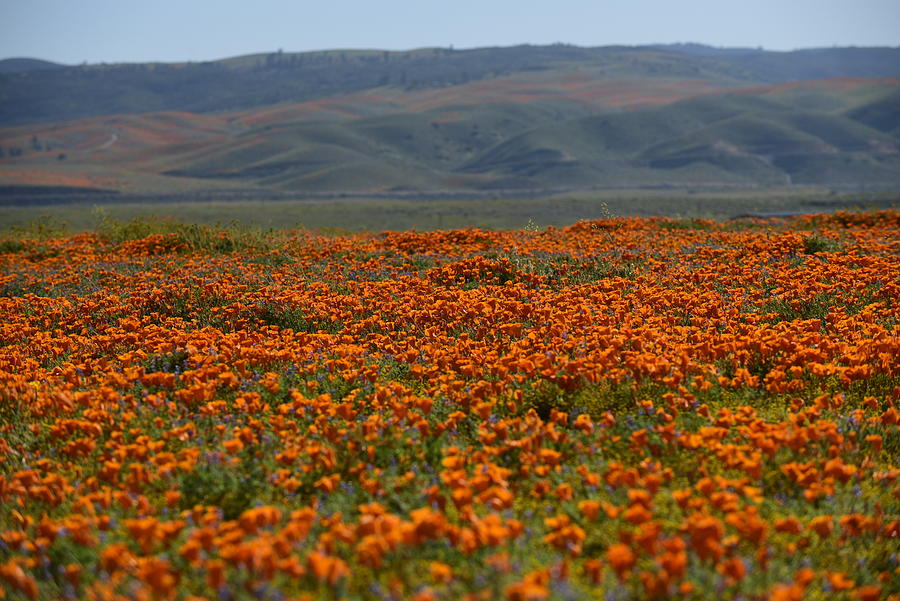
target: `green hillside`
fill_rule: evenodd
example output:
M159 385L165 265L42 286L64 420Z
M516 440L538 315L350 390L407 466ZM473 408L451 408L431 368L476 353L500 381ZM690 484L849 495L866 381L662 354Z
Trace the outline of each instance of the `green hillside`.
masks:
M844 184L855 182L891 186L900 185L900 162L898 158L897 113L890 114L884 99L852 108L828 112L803 109L790 95L786 101L743 95L722 95L685 101L652 110L575 119L562 125L543 125L508 140L461 167L467 173L492 172L518 177L522 185L600 184L621 185L626 182L665 183L738 183L773 185L797 183ZM884 93L893 98L897 87L889 86ZM884 132L865 122L875 120Z
M801 185L900 188L900 49L835 49L781 53L696 46L582 48L559 45L466 50L424 49L406 52L346 51L259 54L200 64L110 65L29 69L0 75L0 183L7 204L16 202L26 188L49 190L115 190L122 194L199 195L284 191L302 194L459 192L548 194L565 190L623 187L770 186Z
M900 134L900 93L888 95L882 99L863 105L848 112L847 116L860 123L896 137Z
M316 52L259 54L208 62L169 64L164 63L63 66L33 62L30 69L23 67L22 59L0 62L11 66L9 70L0 69L0 125L76 119L100 115L175 110L205 113L251 108L285 102L302 102L384 86L394 86L405 90L432 89L524 73L568 72L586 68L610 78L674 78L713 81L721 83L770 83L838 77L900 77L900 48L846 48L796 51L787 53L751 50L732 52L694 46L582 48L568 45L526 46L461 50L430 48L403 52L344 50Z
M10 58L0 60L0 74L11 74L42 70L64 68L65 65L43 60L30 58Z

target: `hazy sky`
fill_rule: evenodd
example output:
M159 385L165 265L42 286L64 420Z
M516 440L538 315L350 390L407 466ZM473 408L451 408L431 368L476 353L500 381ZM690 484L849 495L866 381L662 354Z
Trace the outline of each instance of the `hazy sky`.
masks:
M427 46L453 46L458 48L563 42L585 46L686 42L698 42L716 46L758 46L778 50L839 45L900 46L900 0L541 0L333 0L327 1L221 0L0 0L0 58L25 56L70 63L207 60L257 52L315 50L341 48L406 49Z

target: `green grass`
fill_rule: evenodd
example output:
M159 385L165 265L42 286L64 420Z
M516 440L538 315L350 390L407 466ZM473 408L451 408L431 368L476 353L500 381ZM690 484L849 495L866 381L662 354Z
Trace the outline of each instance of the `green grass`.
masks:
M810 213L849 208L883 208L900 206L900 192L838 194L812 188L716 191L624 190L582 191L551 198L451 200L422 200L349 198L311 201L253 201L170 203L138 203L104 204L100 214L91 207L79 204L33 207L5 207L0 214L0 249L23 238L51 237L63 231L95 230L119 240L131 239L155 233L180 233L190 245L214 244L209 230L188 228L188 224L211 226L224 223L233 235L246 228L252 231L240 233L241 244L253 246L267 229L304 228L332 231L362 231L451 229L471 226L495 229L521 229L531 223L533 227L564 226L582 219L600 219L612 216L665 216L685 218L727 218L749 213L784 212Z
M113 243L120 243L133 240L140 240L152 235L172 236L176 243L191 249L212 252L252 251L269 252L279 248L278 243L283 241L279 230L270 228L267 232L251 225L242 225L234 220L225 226L218 222L211 226L204 223L189 223L171 217L161 218L150 215L138 215L126 221L112 217L107 209L95 207L92 214L95 220L94 230Z

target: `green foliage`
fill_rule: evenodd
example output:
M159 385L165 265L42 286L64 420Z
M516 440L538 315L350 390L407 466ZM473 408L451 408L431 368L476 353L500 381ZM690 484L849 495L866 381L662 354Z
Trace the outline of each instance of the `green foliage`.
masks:
M299 307L279 305L267 302L257 309L256 316L266 325L276 326L283 329L291 329L295 332L315 333L321 330L331 333L339 332L343 327L342 323L325 320L319 321L312 319Z
M13 253L18 253L28 248L22 240L11 238L0 240L0 254Z
M813 234L804 238L804 253L809 254L815 254L821 252L837 252L841 250L842 246L839 241Z
M33 418L30 411L25 403L10 402L9 400L0 400L0 435L13 450L7 458L8 465L20 465L24 468L25 453L30 452L40 440L39 435L32 429L27 426Z
M157 372L163 372L170 373L183 372L188 366L189 353L183 350L177 350L173 352L150 356L142 363L148 373Z
M142 239L155 234L165 235L175 233L178 224L173 220L158 218L151 215L133 219L128 222L123 222L111 217L109 211L96 205L92 211L96 224L95 228L97 232L113 243L117 244L125 241Z
M564 282L568 285L575 284L589 284L603 279L620 277L633 280L641 270L642 261L634 259L625 260L615 257L606 257L602 256L582 258L574 258L569 255L551 255L547 254L525 255L514 253L487 254L491 257L507 258L518 272L545 276L550 285L558 285Z
M182 494L180 500L182 509L193 509L196 505L217 506L223 510L224 518L229 520L238 518L242 512L252 507L265 484L265 470L259 461L248 457L243 463L241 469L229 469L222 465L224 459L221 455L211 454L198 463L193 470L181 477L179 489Z
M67 222L61 220L51 215L41 215L41 216L22 227L15 227L11 228L11 235L23 239L44 240L62 237L71 234Z
M835 304L835 295L822 293L808 299L794 300L779 298L769 301L760 308L760 313L770 315L772 322L818 319L824 321L830 309Z
M68 224L52 215L40 215L23 225L14 225L6 232L0 234L0 254L11 253L18 253L28 250L38 253L42 252L38 245L28 243L28 241L40 243L48 240L65 236L71 234ZM45 248L43 252L47 252Z
M113 223L126 224L132 221L166 222L153 215L170 214L174 223L213 226L225 222L235 229L245 228L249 231L274 235L299 223L321 235L347 235L348 215L353 215L352 230L383 231L454 229L476 226L492 229L516 229L522 227L523 215L528 215L538 227L569 225L583 219L608 219L611 214L618 216L654 216L724 218L745 214L778 212L813 213L858 207L887 208L900 205L900 193L893 191L830 194L826 189L798 188L788 190L762 189L692 193L674 190L599 190L577 193L565 198L499 196L488 201L481 197L469 200L377 197L333 199L326 203L286 203L282 201L239 201L197 202L189 195L182 196L180 203L105 203L102 208ZM1 240L19 240L19 236L9 233L10 228L25 226L45 213L68 223L73 231L98 230L98 220L89 205L74 203L49 207L8 207L0 213ZM766 228L772 225L757 221L736 220L725 225L726 229ZM263 262L270 251L252 250L258 261ZM172 234L172 224L157 233Z
M259 265L277 267L293 264L296 260L291 255L280 251L274 251L256 257L252 257L247 260L247 263Z
M659 227L662 230L701 230L705 231L712 229L712 224L706 220L698 219L673 219L660 222Z
M633 280L639 272L641 267L641 262L632 260L622 261L600 258L579 263L574 273L569 279L575 283L589 283L608 278L614 278L619 277Z
M634 411L636 400L651 392L647 389L628 383L619 383L605 382L601 385L583 384L573 390L566 390L549 381L539 381L534 385L525 389L520 409L524 413L533 408L542 419L549 419L553 410L569 414L587 414L594 418L601 416L608 411L618 413Z
M112 218L106 209L95 206L96 230L109 241L116 244L132 240L140 240L152 235L172 236L180 244L190 249L218 253L250 251L268 253L280 248L283 242L283 233L274 229L264 230L241 225L235 222L226 225L216 224L212 226L181 222L172 218L162 218L154 216L146 216L136 217L126 222Z

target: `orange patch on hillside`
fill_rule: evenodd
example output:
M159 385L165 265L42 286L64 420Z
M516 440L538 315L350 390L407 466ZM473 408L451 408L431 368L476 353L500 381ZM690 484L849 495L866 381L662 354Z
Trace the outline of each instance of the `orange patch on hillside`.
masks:
M841 77L837 78L827 78L814 80L787 82L768 85L746 87L728 90L728 93L745 94L774 94L801 89L825 89L837 91L851 91L867 85L893 85L900 84L900 78L874 78L852 77Z
M88 188L105 187L114 187L119 183L115 179L106 177L90 176L84 174L59 172L41 169L16 169L12 170L0 170L0 183L7 185L52 186L84 187Z
M435 119L434 122L439 123L449 123L457 121L462 117L461 113L457 111L452 111L444 113L440 118Z
M232 116L242 124L251 127L267 125L288 121L307 120L313 120L354 119L367 116L369 111L363 109L368 105L381 104L388 108L387 98L375 94L359 93L301 103L290 104L251 110L238 113Z
M416 92L404 96L408 111L421 112L455 104L483 104L504 102L527 103L547 99L568 99L577 101L593 108L619 108L631 105L640 106L666 104L715 90L709 82L702 80L680 81L659 81L643 79L613 79L591 78L585 75L569 74L556 81L544 81L538 82L514 78L506 78L467 83L449 88Z
M661 105L679 101L704 93L715 92L719 90L712 87L709 82L702 80L681 81L673 82L661 82L650 85L640 80L630 80L614 81L592 86L585 86L578 90L573 90L571 97L585 102L589 104L620 108L627 107L639 107L651 105Z
M199 140L224 140L230 133L230 124L220 116L199 115L172 111L174 112L96 117L75 121L22 126L0 129L0 139L7 145L16 145L26 149L26 157L33 137L50 146L54 151L83 153L104 152L117 154L125 151L146 148L150 148Z
M538 81L515 77L476 81L444 88L418 90L394 95L367 93L351 94L308 102L255 109L234 113L231 118L245 126L256 127L289 121L308 120L356 119L392 111L401 111L417 113L457 105L474 105L506 102L517 103L529 103L545 99L571 99L596 108L656 105L669 103L714 90L710 83L703 80L681 81L659 81L635 78L629 79L607 79L592 77L586 74L564 74L559 80Z

